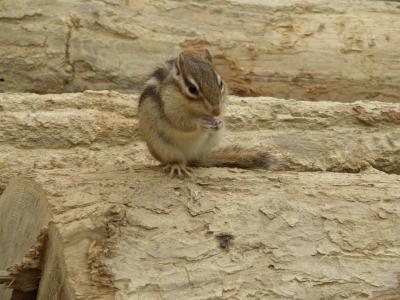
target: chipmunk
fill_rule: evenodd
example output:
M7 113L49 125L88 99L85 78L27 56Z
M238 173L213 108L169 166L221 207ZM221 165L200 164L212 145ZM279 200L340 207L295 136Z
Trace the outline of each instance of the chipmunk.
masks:
M172 177L185 175L192 176L192 172L189 166L222 166L248 168L268 166L271 161L271 155L262 150L244 149L238 146L232 146L221 149L216 149L224 127L222 118L227 96L227 86L213 66L212 57L208 49L199 51L187 50L182 52L174 59L169 60L162 66L156 69L151 75L139 99L139 129L152 156L162 164Z

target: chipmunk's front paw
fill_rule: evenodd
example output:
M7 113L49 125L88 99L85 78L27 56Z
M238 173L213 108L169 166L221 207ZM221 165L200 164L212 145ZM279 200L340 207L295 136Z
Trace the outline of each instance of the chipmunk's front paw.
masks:
M170 177L172 177L172 178L176 176L179 177L188 176L193 179L193 175L191 169L186 166L186 164L180 163L176 163L174 164L170 164L166 165L163 169L168 172L169 172Z
M200 127L204 129L218 130L222 128L223 126L223 121L217 118L207 116L200 119Z

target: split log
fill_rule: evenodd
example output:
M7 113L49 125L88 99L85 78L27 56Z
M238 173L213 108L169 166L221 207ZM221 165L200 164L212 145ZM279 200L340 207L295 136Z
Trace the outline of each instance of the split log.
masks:
M197 181L169 179L167 175L143 165L124 171L98 172L80 172L73 175L67 170L59 171L37 172L37 178L46 187L55 215L56 228L61 237L61 247L66 267L66 275L78 300L93 297L97 299L197 299L214 298L225 299L253 297L277 299L291 297L314 299L337 297L348 299L386 295L398 290L400 236L397 229L399 225L400 176L377 172L357 174L326 172L276 172L212 168L196 170ZM45 184L51 178L53 184Z
M293 297L308 299L337 297L352 299L358 298L395 299L399 289L398 276L400 267L399 204L400 199L399 154L399 120L400 104L362 101L356 103L308 102L270 98L243 98L231 97L226 120L228 132L225 143L241 143L250 147L273 147L283 155L279 170L245 170L230 168L199 168L195 170L196 181L171 179L160 171L148 157L148 153L137 133L136 97L106 91L59 95L7 94L0 95L3 109L0 113L0 152L2 184L6 185L10 177L20 174L33 178L45 192L53 214L38 297L45 300L54 295L66 299L137 299L269 298L274 299Z
M83 168L116 170L129 168L138 164L151 162L147 151L141 142L137 129L137 96L120 94L115 92L96 92L88 91L84 93L57 95L16 94L0 94L0 102L3 108L0 112L0 167L0 187L4 187L9 178L19 175L29 176L32 170L39 169L47 170L68 168L78 172ZM400 174L400 130L400 104L365 101L347 104L328 102L306 102L263 97L257 98L245 98L231 97L227 109L226 124L228 131L225 143L241 143L250 147L273 147L283 154L284 158L281 162L280 170L313 171L357 172L370 165L379 170L389 173Z
M41 231L47 224L50 218L48 205L43 191L37 183L21 178L12 180L9 184L8 187L0 197L0 285L0 299L8 299L19 300L36 294L38 288L41 275L41 269L40 256L44 242L42 236L41 241L36 240L40 237Z
M183 47L208 47L215 56L216 65L229 84L234 94L244 96L262 95L303 100L325 100L350 101L362 99L396 101L400 92L400 7L398 1L371 1L323 0L303 2L298 0L242 1L233 0L215 1L156 1L128 0L76 1L62 0L56 2L40 0L28 5L23 1L3 1L0 10L0 91L12 91L44 93L107 89L137 92L152 68Z

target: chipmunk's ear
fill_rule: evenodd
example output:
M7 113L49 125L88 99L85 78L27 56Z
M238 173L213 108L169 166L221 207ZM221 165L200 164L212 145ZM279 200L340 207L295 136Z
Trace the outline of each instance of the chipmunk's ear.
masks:
M212 60L212 56L210 52L207 48L204 48L202 52L202 56L203 58L211 63L213 62Z

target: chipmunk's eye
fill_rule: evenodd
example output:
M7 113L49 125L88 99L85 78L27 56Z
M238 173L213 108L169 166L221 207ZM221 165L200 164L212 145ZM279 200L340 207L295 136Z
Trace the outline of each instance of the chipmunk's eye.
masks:
M224 84L219 74L217 74L218 83L221 91L221 93L224 89Z
M188 91L193 95L198 95L198 91L197 87L193 84L189 82L187 85Z
M225 90L224 82L221 80L219 86L220 84L220 88L221 94L223 94Z

